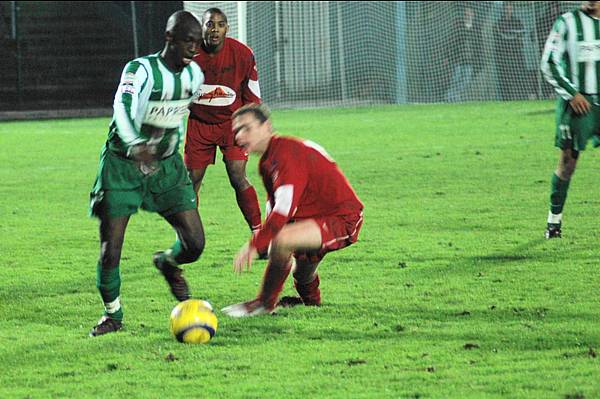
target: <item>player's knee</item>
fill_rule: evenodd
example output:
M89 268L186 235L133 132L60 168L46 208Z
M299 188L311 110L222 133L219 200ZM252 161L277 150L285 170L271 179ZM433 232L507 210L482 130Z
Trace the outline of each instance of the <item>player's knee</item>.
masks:
M293 248L290 247L289 242L289 238L285 232L281 232L271 241L270 255L287 255L292 252Z
M237 173L230 176L230 183L233 188L237 191L243 191L248 188L250 184L246 177L244 173L239 174Z
M573 161L566 162L561 164L558 169L557 172L558 177L562 179L563 180L570 180L574 173L576 168L576 160L571 160Z
M184 251L186 260L186 263L194 262L200 257L203 252L205 245L205 241L203 236L197 236L187 240L184 247Z
M569 150L563 150L559 161L557 169L557 176L563 180L568 180L571 178L575 171L579 155L579 151Z
M569 180L573 175L575 171L575 164L571 165L568 165L570 166L566 168L564 173L565 177L565 180Z

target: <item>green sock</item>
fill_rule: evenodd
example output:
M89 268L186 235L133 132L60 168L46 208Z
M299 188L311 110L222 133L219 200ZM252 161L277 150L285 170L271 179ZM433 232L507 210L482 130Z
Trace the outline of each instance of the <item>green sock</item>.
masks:
M121 282L120 277L120 269L118 264L115 268L103 269L99 261L97 267L97 274L96 285L100 292L105 308L104 314L116 320L123 320L123 311L120 302L120 297L119 299Z
M563 208L567 197L567 193L569 186L570 180L562 180L555 174L553 174L551 182L550 209L551 213L556 215L562 213Z
M177 257L181 254L182 250L183 250L181 241L180 241L179 237L177 237L175 242L170 249L166 250L165 252L165 256L168 263L174 266L178 266L181 262L177 261Z

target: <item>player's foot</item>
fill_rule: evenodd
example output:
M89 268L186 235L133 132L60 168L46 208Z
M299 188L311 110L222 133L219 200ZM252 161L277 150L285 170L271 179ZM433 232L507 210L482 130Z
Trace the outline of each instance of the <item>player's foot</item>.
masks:
M298 296L283 296L279 301L277 305L277 306L282 307L293 307L299 305L303 305L304 303L302 299Z
M545 238L548 239L557 238L561 238L561 224L556 224L548 223L547 228L545 232Z
M92 337L98 336L118 331L122 328L122 321L113 319L105 315L99 320L97 325L90 331L89 335Z
M183 276L182 277L183 270L168 263L163 250L158 252L153 255L153 262L158 270L161 272L168 284L172 293L178 301L185 301L191 297L187 283Z
M234 318L249 317L273 313L274 309L267 308L259 299L255 299L250 301L236 304L225 307L221 311L227 315Z

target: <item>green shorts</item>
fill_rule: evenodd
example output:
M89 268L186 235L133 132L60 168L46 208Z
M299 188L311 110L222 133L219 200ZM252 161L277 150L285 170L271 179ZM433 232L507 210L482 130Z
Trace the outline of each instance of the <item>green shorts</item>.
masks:
M556 110L556 129L555 146L564 150L569 149L577 151L581 151L585 149L588 141L591 139L594 147L600 146L600 100L599 96L584 95L585 97L592 105L591 111L584 115L577 115L567 101L559 97Z
M142 172L139 163L116 155L109 150L105 146L101 153L98 173L90 197L90 216L99 217L102 213L112 217L128 216L136 213L139 208L166 216L196 208L196 195L180 154L177 153L156 163L156 172L147 175Z

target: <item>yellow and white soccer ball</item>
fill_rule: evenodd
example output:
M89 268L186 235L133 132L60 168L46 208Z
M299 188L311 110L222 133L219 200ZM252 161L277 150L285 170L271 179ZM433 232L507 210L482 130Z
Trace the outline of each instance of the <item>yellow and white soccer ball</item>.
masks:
M189 299L176 305L172 311L170 317L170 330L179 342L190 343L205 343L209 342L216 332L218 325L218 321L211 305L207 301L195 299Z

